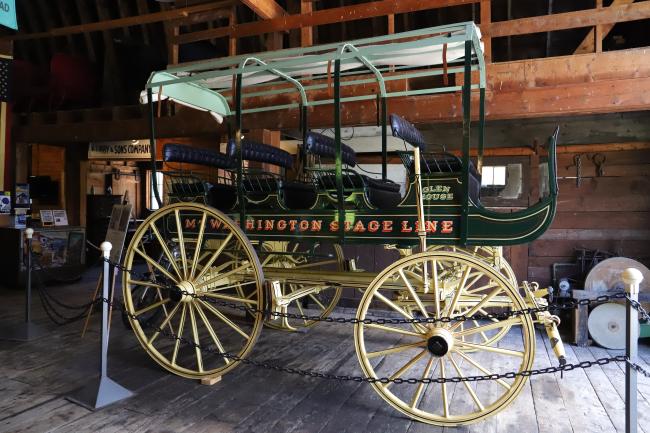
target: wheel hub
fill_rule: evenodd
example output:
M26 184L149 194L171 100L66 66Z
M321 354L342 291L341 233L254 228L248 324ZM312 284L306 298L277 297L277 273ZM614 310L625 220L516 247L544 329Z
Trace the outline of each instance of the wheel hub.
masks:
M445 329L438 328L433 331L432 335L428 338L427 343L427 348L434 356L441 357L445 355L452 349L453 345L453 337L450 332Z
M193 283L189 281L185 280L180 282L177 286L181 295L180 300L182 302L190 302L194 298L193 295L196 294L196 289Z

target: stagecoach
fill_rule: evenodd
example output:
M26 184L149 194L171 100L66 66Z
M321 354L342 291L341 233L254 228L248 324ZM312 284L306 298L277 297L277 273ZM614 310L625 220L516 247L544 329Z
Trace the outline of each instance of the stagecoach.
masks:
M415 420L443 426L476 422L506 407L521 391L527 378L518 375L493 381L429 383L393 383L395 378L465 377L531 369L535 351L534 323L543 323L561 362L564 356L554 317L546 312L480 320L430 322L409 320L517 311L547 303L535 283L519 283L502 253L502 246L529 242L544 233L554 217L557 195L555 154L557 129L547 143L549 193L528 209L503 214L483 207L480 197L486 92L486 72L478 28L472 23L461 23L342 43L237 56L172 67L152 74L141 97L151 113L152 179L156 179L155 107L165 99L209 113L228 138L208 149L167 142L162 150L164 183L160 189L154 181L154 199L162 205L139 226L125 254L123 281L124 300L136 338L155 361L174 374L196 379L221 377L242 363L220 352L246 358L264 327L291 332L310 327L330 316L345 289L362 291L354 325L350 329L363 376L392 379L371 383L378 394L392 406ZM452 109L462 108L463 129L459 152L447 150L448 143L431 143L410 121L410 102L444 94ZM371 156L380 168L374 173L342 136L342 123L348 125L351 112L364 123L375 123L380 131ZM396 260L379 271L365 270L344 254L344 245L383 246ZM298 143L288 150L249 138L251 117L271 119ZM473 115L479 121L476 141L469 140ZM398 164L404 178L389 178L389 168ZM375 317L408 319L376 323ZM329 131L311 127L317 124L332 127Z

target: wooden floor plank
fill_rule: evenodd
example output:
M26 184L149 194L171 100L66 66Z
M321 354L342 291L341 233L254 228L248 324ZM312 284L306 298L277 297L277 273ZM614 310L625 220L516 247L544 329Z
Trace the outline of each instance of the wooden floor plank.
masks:
M535 376L530 377L534 408L537 418L538 429L540 433L569 433L573 431L568 415L568 410L563 399L561 391L555 375L551 374ZM533 368L536 369L559 365L555 356L549 357L549 353L547 353L545 343L547 338L543 331L538 330L536 333L536 355Z
M571 423L574 432L610 432L615 431L615 428L597 396L593 390L590 382L585 373L582 369L577 369L564 374L564 378L561 379L559 373L554 373L563 399L567 408L568 418ZM578 359L573 350L574 347L570 345L565 345L567 363L577 363ZM550 359L553 355L553 351L549 344L545 340L545 347Z
M622 410L618 414L621 431L624 431L625 411L624 401L625 397L625 380L624 365L613 362L600 367L604 374L604 380L600 381L599 385L609 389L607 400L611 401L620 400ZM640 429L639 431L649 431L650 421L650 403L639 392L637 401L638 407L638 418ZM611 356L608 351L597 346L590 346L584 351L584 355L588 360L592 360ZM599 389L594 386L597 392ZM607 404L602 405L607 408ZM644 430L642 426L646 426Z

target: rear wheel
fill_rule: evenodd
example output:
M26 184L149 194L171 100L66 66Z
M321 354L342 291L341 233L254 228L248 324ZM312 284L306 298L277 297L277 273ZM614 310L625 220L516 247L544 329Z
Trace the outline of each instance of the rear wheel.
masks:
M343 270L343 254L342 249L338 244L293 242L285 241L266 241L261 244L260 253L260 260L264 268L285 268L288 276L295 271L305 270L322 272ZM340 287L327 286L316 282L309 284L294 283L284 281L280 283L280 289L283 296L305 292L304 296L290 302L286 307L286 312L297 315L324 318L328 317L339 301L342 291ZM319 321L314 319L276 317L272 317L266 321L266 325L272 328L293 331L315 325Z

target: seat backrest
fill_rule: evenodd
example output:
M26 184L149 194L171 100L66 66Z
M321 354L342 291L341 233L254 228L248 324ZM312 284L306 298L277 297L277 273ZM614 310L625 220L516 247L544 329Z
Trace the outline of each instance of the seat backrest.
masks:
M413 146L418 147L423 151L426 149L426 142L421 132L412 124L400 116L392 113L389 117L393 136L400 138L404 140Z
M291 154L279 148L266 144L246 139L241 140L242 150L242 156L244 160L261 162L283 167L286 168L291 168L293 165L293 158ZM226 154L233 159L237 159L238 155L237 154L236 144L234 139L230 139L227 146Z
M336 142L333 138L314 132L308 132L306 135L306 139L304 147L306 152L323 157L336 158ZM356 152L349 146L341 141L341 154L342 162L350 167L354 167L356 164Z
M226 169L234 168L235 164L234 160L226 155L218 151L210 149L197 148L186 145L173 143L166 143L163 152L163 158L165 162L174 162L195 164L217 168Z

